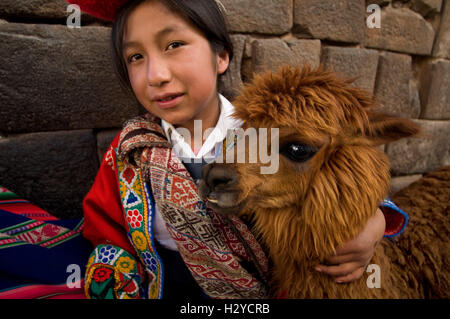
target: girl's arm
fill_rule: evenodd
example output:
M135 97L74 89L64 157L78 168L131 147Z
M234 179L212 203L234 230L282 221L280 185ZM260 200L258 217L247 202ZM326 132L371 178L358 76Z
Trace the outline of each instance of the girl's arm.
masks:
M374 217L369 220L364 229L356 238L342 245L336 249L336 255L328 257L326 260L327 265L318 265L315 270L335 277L335 281L339 283L347 283L359 279L363 275L366 268L373 256L375 248L378 243L383 237L393 237L399 235L404 229L408 221L408 216L391 201L388 198L381 203Z
M119 192L114 148L118 145L118 135L105 155L93 185L83 202L83 206L85 222L83 236L92 242L95 248L88 261L85 280L85 293L88 298L102 299L137 298L142 297L142 289L145 282L144 267L138 262L135 251L127 237L127 225L125 221Z

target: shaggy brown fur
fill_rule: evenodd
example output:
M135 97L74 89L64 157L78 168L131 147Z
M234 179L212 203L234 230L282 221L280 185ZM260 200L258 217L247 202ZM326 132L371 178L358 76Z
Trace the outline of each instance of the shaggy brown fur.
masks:
M419 127L411 121L374 113L374 102L371 95L350 85L349 81L341 80L334 74L321 69L315 70L285 67L275 74L269 73L255 77L253 83L245 87L241 95L234 101L236 116L244 120L244 128L280 128L280 154L294 144L317 150L313 157L305 161L296 161L281 155L277 174L261 175L260 168L264 164L212 164L204 170L204 180L200 187L200 193L206 199L214 197L207 205L220 212L227 213L239 210L241 215L250 215L254 223L254 229L267 249L273 263L272 284L274 297L283 291L290 298L400 298L423 297L427 295L424 281L418 280L412 285L411 278L422 276L421 267L425 260L438 275L446 277L442 282L448 283L448 273L438 251L433 251L434 240L440 240L436 247L448 244L449 227L444 225L439 238L434 232L422 230L422 237L430 236L428 254L422 258L409 258L406 263L402 247L386 239L376 249L372 262L381 267L381 288L367 288L366 278L344 285L336 284L332 278L314 271L314 267L335 252L335 248L360 233L370 217L374 214L380 201L387 196L390 179L388 158L375 146L419 133ZM443 216L430 216L422 228L433 228ZM405 235L401 235L404 242L417 243ZM443 296L441 289L435 289L437 295Z
M449 237L450 221L448 217L450 210L450 166L446 166L434 172L428 173L419 180L395 194L391 199L410 215L410 222L404 233L395 242L397 247L404 251L404 255L388 252L389 256L395 256L394 262L402 267L408 267L409 273L408 281L410 286L415 288L421 297L434 298L432 297L450 298L450 244Z

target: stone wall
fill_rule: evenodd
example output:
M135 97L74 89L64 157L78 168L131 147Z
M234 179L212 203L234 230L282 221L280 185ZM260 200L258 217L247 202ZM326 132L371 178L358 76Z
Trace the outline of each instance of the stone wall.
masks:
M321 64L347 77L356 78L355 85L373 92L384 111L412 118L424 128L425 136L419 139L408 139L386 145L384 149L391 159L393 177L392 192L418 179L424 173L450 164L450 0L321 0L222 0L229 22L235 49L235 57L226 76L221 81L221 90L228 98L234 98L242 84L250 80L255 72L276 68L285 63L297 65L307 63L313 66ZM67 6L64 0L1 0L0 8L0 183L58 216L72 217L81 215L81 202L93 182L100 161L106 148L125 120L143 111L132 97L122 91L112 71L108 43L110 24L85 15L81 17L82 28L71 29L66 26ZM366 10L371 3L381 6L381 28L367 28L366 21L370 14Z

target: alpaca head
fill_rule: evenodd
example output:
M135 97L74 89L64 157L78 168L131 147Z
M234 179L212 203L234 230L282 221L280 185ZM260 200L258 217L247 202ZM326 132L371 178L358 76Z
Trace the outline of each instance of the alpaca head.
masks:
M390 179L388 159L376 146L419 133L419 127L411 121L375 113L373 97L363 90L352 87L350 81L340 79L333 73L319 69L283 67L276 73L266 73L255 78L252 84L248 85L234 102L236 116L244 121L243 129L246 133L249 128L266 128L269 133L267 150L271 149L271 143L278 142L279 149L278 168L274 174L261 174L261 168L266 166L259 155L255 163L212 163L204 168L200 192L201 196L207 200L207 205L220 213L253 214L256 228L266 240L295 249L303 249L306 254L314 254L319 257L324 257L334 252L335 247L359 233L368 220L375 212L378 204L387 194ZM250 143L245 149L245 159L249 160L249 154L259 143ZM272 128L278 128L278 138L270 134Z

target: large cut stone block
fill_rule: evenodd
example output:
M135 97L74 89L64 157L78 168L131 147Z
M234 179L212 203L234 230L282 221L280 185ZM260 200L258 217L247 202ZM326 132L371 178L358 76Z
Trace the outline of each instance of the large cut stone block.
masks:
M0 3L0 17L19 17L37 18L35 17L44 18L54 18L59 19L64 18L68 15L66 11L69 4L64 0L2 0Z
M378 59L378 51L374 50L354 48L325 46L322 50L322 62L325 68L330 69L338 73L345 78L356 78L356 79L353 85L367 90L373 93L377 73Z
M434 61L428 61L423 72L421 79L421 89L420 91L421 103L423 107L421 115L421 118L428 119L450 119L450 61L444 60L438 60Z
M75 11L71 10L67 11L69 4L64 0L2 0L0 3L0 18L11 19L23 19L50 20L48 19L62 21L67 20L67 18ZM80 18L81 25L101 21L91 16L82 12L81 13L81 20Z
M319 66L320 62L321 47L320 40L303 40L299 39L293 40L271 39L259 39L252 42L252 57L253 73L260 73L266 70L276 71L281 65L286 64L294 66L301 66L308 64L314 68Z
M412 62L410 56L401 54L386 52L380 53L377 78L374 92L382 111L389 114L408 117L411 118L417 118L420 113L420 106L415 103L410 103L414 100L410 98L410 94L415 92L410 92L412 87L410 82L412 77Z
M386 7L381 12L381 28L363 28L366 30L365 45L367 47L419 55L429 55L432 50L435 33L431 24L424 19L421 15L406 8L399 8L395 9L390 7Z
M229 28L231 32L253 33L268 34L283 34L288 32L291 30L293 23L293 9L292 0L279 0L275 1L271 0L254 0L250 1L246 0L221 0L221 3L225 6L227 19L229 23Z
M365 0L327 0L323 1L311 0L294 0L294 32L302 34L314 38L328 40L353 43L359 43L363 41L365 24Z
M450 1L447 0L443 6L443 10L441 14L441 21L439 29L433 49L433 56L443 58L450 59Z
M386 151L391 160L392 170L393 175L407 175L423 173L438 169L446 165L450 165L450 121L439 121L415 120L422 128L424 137L403 139L388 145Z
M83 27L79 29L70 29L65 26L3 23L0 27L0 94L2 106L0 110L1 125L0 130L7 133L47 131L74 129L121 127L125 120L138 114L141 110L134 98L124 93L112 69L109 47L109 28L101 27Z
M62 218L82 217L82 200L89 190L94 180L99 164L97 157L95 136L91 130L82 130L78 131L65 131L25 134L0 139L0 184L56 216Z

